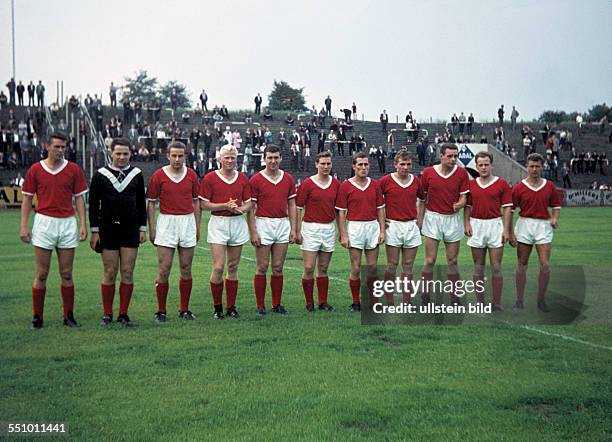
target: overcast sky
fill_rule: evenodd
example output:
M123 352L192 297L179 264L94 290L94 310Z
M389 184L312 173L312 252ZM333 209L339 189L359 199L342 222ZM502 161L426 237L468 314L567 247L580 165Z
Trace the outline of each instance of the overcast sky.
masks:
M16 54L16 80L42 80L54 98L56 80L64 80L65 94L103 93L107 103L110 80L118 84L142 67L162 82L174 79L186 85L194 100L205 87L211 104L224 104L231 109L252 107L254 95L260 91L266 102L274 80L284 80L294 87L303 87L308 106L321 107L327 94L332 95L334 111L356 102L359 114L375 120L383 108L392 116L406 114L409 109L420 120L447 118L454 112L473 112L477 120L492 119L501 103L509 110L515 104L523 119L537 117L543 109L586 110L594 104L612 101L612 0L560 1L492 0L488 1L402 0L307 1L298 3L273 0L244 1L228 0L125 1L15 0ZM12 74L11 23L11 0L0 0L0 71L3 86Z

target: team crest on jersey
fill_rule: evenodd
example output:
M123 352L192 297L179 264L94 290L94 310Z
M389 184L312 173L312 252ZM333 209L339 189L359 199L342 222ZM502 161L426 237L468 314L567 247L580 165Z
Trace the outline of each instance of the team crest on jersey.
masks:
M467 145L463 145L459 150L458 154L458 158L464 166L465 167L471 162L474 157L474 153L472 151Z

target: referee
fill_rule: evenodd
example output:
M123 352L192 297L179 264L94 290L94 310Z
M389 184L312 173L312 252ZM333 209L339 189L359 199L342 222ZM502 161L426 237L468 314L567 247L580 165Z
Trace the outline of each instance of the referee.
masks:
M91 233L90 247L101 255L104 267L104 274L101 284L101 291L103 307L103 316L99 325L105 327L112 323L113 315L113 303L115 292L115 283L118 271L121 270L121 281L119 289L120 300L118 322L128 327L132 325L128 313L128 309L133 290L133 273L139 245L146 242L146 210L144 180L140 169L129 164L131 154L129 141L124 138L115 138L110 145L112 163L97 170L91 181L89 205L89 217Z

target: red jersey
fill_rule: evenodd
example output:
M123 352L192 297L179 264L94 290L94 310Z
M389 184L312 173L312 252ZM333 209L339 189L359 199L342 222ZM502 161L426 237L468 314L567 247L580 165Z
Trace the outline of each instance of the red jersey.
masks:
M288 217L288 200L296 197L296 190L293 178L291 175L281 170L279 178L275 181L271 179L262 171L253 176L250 181L251 189L251 199L257 203L256 216L260 217L277 218L283 218Z
M471 208L471 217L479 219L492 219L501 217L501 211L500 207L512 207L512 190L508 183L502 178L498 177L494 177L492 181L484 186L480 185L479 178L470 181L469 186L470 192L468 198L468 204Z
M377 220L377 209L385 207L383 196L379 183L375 180L368 177L365 186L361 187L354 183L352 179L348 179L341 184L339 188L336 204L336 209L341 210L347 210L347 220L352 221L370 221Z
M554 209L561 209L561 199L553 183L543 178L542 182L538 188L532 187L525 179L513 186L512 193L513 203L515 208L520 208L519 216L523 217L541 219L549 219L550 215L548 209L550 207Z
M432 166L425 169L421 175L421 184L423 191L427 196L426 208L431 211L446 215L454 214L453 203L458 202L460 195L469 193L469 177L467 171L463 168L456 165L446 177L438 171L438 166Z
M213 203L226 203L231 199L236 200L236 204L240 206L244 203L251 200L251 194L249 181L245 174L236 171L233 179L227 180L219 170L206 174L200 185L199 198L205 201ZM241 216L228 210L211 211L215 216Z
M160 212L163 214L180 215L189 214L194 213L193 200L198 198L199 182L197 174L190 168L184 167L181 176L177 179L170 176L165 167L162 167L154 172L149 182L147 190L147 199L151 201L160 200Z
M325 186L320 185L313 177L307 178L300 186L297 192L296 203L299 208L305 208L303 219L304 222L321 223L329 223L335 221L335 205L340 182L335 178L330 175L328 184Z
M385 176L379 180L380 187L385 200L386 218L391 220L400 221L409 221L417 218L417 199L423 200L424 198L419 179L410 173L407 184L402 184L395 174L396 173L392 173Z
M59 218L67 218L73 216L75 213L72 202L73 197L84 195L87 191L87 185L86 178L81 168L76 164L64 159L62 164L56 170L51 170L43 160L31 166L26 175L22 189L23 194L31 196L37 195L38 202L35 211L43 215Z

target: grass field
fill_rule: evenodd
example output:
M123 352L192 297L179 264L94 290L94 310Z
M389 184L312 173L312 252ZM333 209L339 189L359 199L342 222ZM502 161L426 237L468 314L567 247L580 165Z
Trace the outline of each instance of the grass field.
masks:
M153 283L156 267L154 248L149 244L141 248L130 315L137 325L133 329L99 328L101 260L85 243L78 249L74 275L77 292L76 317L83 326L79 329L63 328L56 263L48 281L45 326L40 332L30 331L33 250L18 240L18 212L0 211L0 263L2 270L0 328L3 349L0 355L0 421L68 422L70 438L77 440L297 439L356 440L374 439L489 440L610 440L612 436L612 329L607 325L540 326L524 327L502 324L491 326L361 326L359 316L348 312L350 297L347 283L348 253L339 247L331 264L330 303L337 307L337 312L304 314L299 249L291 246L286 269L284 303L291 313L256 319L252 292L253 248L245 246L240 271L241 282L238 299L239 320L213 321L208 279L211 260L204 241L200 242L195 261L192 310L200 320L182 323L174 317L161 327L152 321L156 308ZM563 209L554 244L553 263L612 268L611 209ZM173 271L168 311L178 310L178 275ZM470 259L464 244L460 261L464 277L471 275ZM599 272L598 285L609 290L610 273ZM610 319L610 306L594 309L605 319ZM506 264L514 264L514 250L506 250Z

